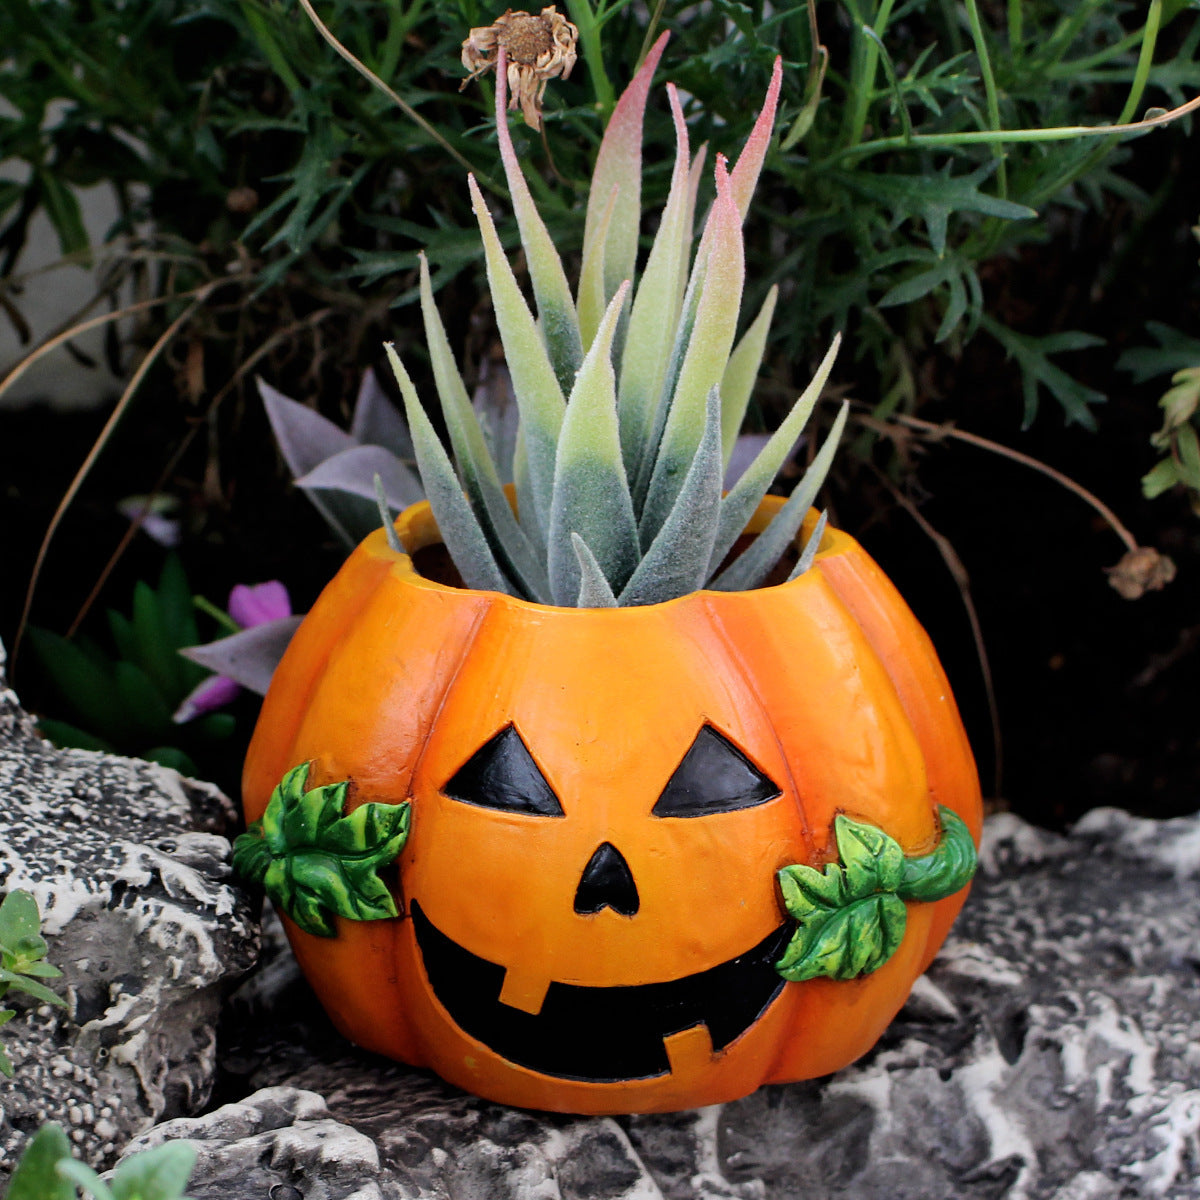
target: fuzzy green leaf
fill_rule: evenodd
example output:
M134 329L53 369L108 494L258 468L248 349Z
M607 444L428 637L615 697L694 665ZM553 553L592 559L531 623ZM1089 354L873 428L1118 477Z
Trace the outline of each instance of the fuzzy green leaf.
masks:
M813 378L782 423L723 500L710 568L710 573L718 568L758 507L802 432L827 381L840 346L840 333L835 338Z
M728 465L762 362L766 341L778 296L778 285L772 285L760 311L730 356L720 386L722 401L722 434L723 462Z
M516 588L506 577L496 560L485 535L462 490L459 479L418 398L411 380L392 346L388 344L385 348L401 390L419 469L429 502L445 545L466 586L516 595Z
M707 574L720 504L723 473L720 439L720 400L718 390L714 385L709 394L703 436L671 510L619 598L622 606L653 604L702 588Z
M806 573L812 566L820 547L823 536L827 526L827 512L823 510L820 514L813 530L805 544L795 567L788 578L788 583Z
M742 151L739 155L731 173L732 192L741 220L745 221L771 138L782 84L782 58L777 56L773 65L772 76L763 105Z
M590 347L607 305L621 283L634 277L641 215L641 175L643 118L650 84L669 36L665 33L657 39L615 107L604 133L593 171L584 231L582 279L595 274L595 263L602 261L603 295L581 288L578 303L582 341L585 351ZM616 201L607 223L604 219L604 212L615 189Z
M407 801L399 805L368 803L343 816L348 783L338 783L308 790L306 786L310 764L303 764L290 771L275 789L262 818L235 840L233 860L236 872L262 884L273 902L307 932L327 937L336 935L335 914L347 919L372 920L397 916L395 903L377 871L395 861L407 840L411 806Z
M710 585L713 589L729 591L746 590L758 587L778 562L788 545L792 543L827 474L843 430L849 407L844 402L832 429L809 468L784 505L776 514L767 527Z
M571 535L578 533L588 545L610 586L618 591L628 580L639 558L637 525L622 460L616 409L615 378L611 360L611 344L629 287L624 284L615 294L577 376L560 433L548 543L548 568L554 603L570 606L579 593L581 575Z
M434 300L427 262L422 253L419 257L420 273L420 300L426 338L434 374L435 384L458 466L458 474L489 547L507 576L516 581L526 598L546 603L551 599L548 578L529 539L519 525L504 491L478 418L456 364Z
M713 237L695 320L677 380L639 522L642 545L648 547L672 509L701 439L705 420L705 400L712 389L719 388L734 340L744 277L744 254L739 217L723 162L719 158L717 172L718 197L713 210Z
M184 1142L176 1141L148 1149L130 1156L119 1164L110 1183L113 1200L184 1200L183 1191L194 1168L196 1160L196 1150Z
M667 202L633 303L621 363L619 391L619 410L622 451L628 478L636 478L662 390L675 331L685 278L690 238L689 199L689 150L687 128L675 87L667 85L676 130L676 157Z
M42 1126L28 1143L10 1181L5 1200L76 1200L76 1189L69 1181L58 1174L56 1168L61 1161L71 1159L71 1148L69 1139L61 1126L51 1123ZM0 1052L0 1072L9 1075L12 1071L3 1071L3 1056Z
M489 284L495 314L524 429L531 488L540 526L548 529L557 441L565 410L565 400L535 321L526 304L496 232L493 221L473 176L468 179L474 209L484 243Z
M496 75L495 114L500 151L533 287L541 330L560 388L568 395L583 358L583 350L577 314L560 257L536 207L513 147L506 110L507 82L505 67L505 49L501 45Z
M580 567L580 588L574 606L578 608L609 608L617 606L617 600L595 557L582 538L576 533L572 533L571 540Z

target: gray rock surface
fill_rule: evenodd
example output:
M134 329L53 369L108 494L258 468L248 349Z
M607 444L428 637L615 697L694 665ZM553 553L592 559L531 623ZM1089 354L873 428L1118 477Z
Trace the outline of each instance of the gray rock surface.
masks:
M1107 1200L1200 1197L1200 816L1156 823L1098 809L1062 838L1001 814L988 823L980 880L945 949L876 1050L845 1072L812 1083L764 1088L742 1101L689 1113L614 1119L570 1118L507 1109L466 1096L431 1077L357 1052L332 1032L272 931L272 962L236 995L230 1024L242 1032L225 1065L250 1097L198 1119L159 1126L141 1144L184 1135L195 1140L201 1159L188 1192L199 1200L733 1200Z
M14 1079L0 1078L0 1185L6 1179L23 1142L45 1120L59 1121L68 1131L78 1155L97 1165L108 1163L129 1138L162 1118L200 1109L210 1096L216 1068L216 1027L224 985L254 965L259 933L245 894L230 883L229 843L220 833L234 816L231 804L218 790L149 763L82 751L59 751L41 739L3 680L4 651L0 646L0 891L27 889L38 901L51 962L65 973L52 987L69 1002L66 1010L36 1005L10 992L11 1006L20 1010L1 1035L15 1067Z

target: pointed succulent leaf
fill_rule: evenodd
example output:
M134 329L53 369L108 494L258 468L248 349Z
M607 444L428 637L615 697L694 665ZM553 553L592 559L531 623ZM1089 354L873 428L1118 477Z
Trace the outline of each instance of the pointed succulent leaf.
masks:
M774 63L771 81L762 107L746 143L731 172L732 191L742 221L744 222L752 199L771 138L782 82L782 58L777 56Z
M349 432L352 439L362 445L375 445L389 451L403 462L412 463L415 457L411 439L404 419L383 390L373 369L367 368L361 379Z
M555 604L571 605L580 591L580 566L571 540L576 532L584 539L613 589L618 591L630 577L639 556L637 525L621 455L611 348L617 322L629 290L625 283L614 296L575 381L560 434L548 542L548 570Z
M540 526L548 528L557 440L565 409L565 401L536 324L526 304L502 247L489 212L473 176L468 178L474 208L484 242L488 278L496 319L520 410L525 436L531 486Z
M594 237L597 243L597 252L584 258L581 268L578 289L577 304L582 342L585 348L590 347L607 306L604 270L604 249L617 208L619 189L614 185L604 203L598 210L595 226Z
M813 462L784 505L776 514L767 527L710 585L713 589L729 591L747 590L759 587L793 541L826 476L843 429L849 407L844 403L832 429Z
M503 488L476 412L469 399L434 300L427 262L423 253L419 256L420 274L420 299L426 338L441 406L458 466L458 474L475 515L493 553L507 575L516 582L527 599L549 603L550 589L546 574L529 539L519 525Z
M703 436L671 510L619 597L622 606L651 604L686 594L702 587L707 574L719 508L722 477L720 446L720 398L715 385L709 393Z
M461 488L461 484L445 451L420 403L411 380L392 346L388 344L385 348L402 392L410 430L413 436L418 465L432 510L447 549L467 587L510 594L516 594L515 586L505 576Z
M242 686L260 695L265 695L273 674L303 617L298 615L270 621L211 643L184 648L180 652L184 657L205 667L216 674L229 677Z
M703 289L697 306L695 323L676 383L640 520L642 544L648 546L671 510L701 438L705 420L705 401L711 390L720 386L735 335L744 275L744 256L740 224L723 160L718 160L717 174L718 197L714 209L714 233Z
M616 607L618 602L599 564L584 540L576 533L572 533L571 540L580 567L580 587L574 606L578 608L601 608Z
M6 1194L6 1200L76 1200L77 1193L73 1184L57 1172L58 1163L71 1158L71 1144L63 1128L54 1122L42 1126L34 1135L27 1145L10 1180ZM11 1075L11 1070L3 1071L4 1056L0 1051L0 1073Z
M772 285L760 311L730 356L721 383L723 460L728 466L761 365L768 335L778 296L778 285Z
M810 383L758 456L742 474L722 502L720 519L710 569L716 570L758 507L800 436L827 381L840 345L840 333L834 341Z
M562 392L567 395L584 356L577 314L560 257L535 205L513 146L507 116L506 49L500 45L496 71L495 115L500 152L533 288L541 331Z
M424 492L417 474L389 450L377 445L359 445L350 447L325 460L295 481L297 486L307 491L341 491L369 500L375 500L373 478L378 475L384 486L385 495L391 507L398 511L424 499Z
M517 499L517 514L520 525L538 554L540 562L544 563L546 555L546 538L544 527L540 525L537 510L534 501L523 432L518 428L513 453L513 470L514 486Z
M604 289L600 304L594 307L594 296L579 296L579 317L584 349L589 347L608 301L623 281L634 277L641 213L641 175L643 118L651 80L669 37L665 32L656 41L618 102L609 121L598 152L590 189L583 244L583 269L585 274L598 255L602 257ZM603 209L615 187L617 191L616 203L606 236L600 237Z
M332 422L306 406L285 396L259 377L256 382L274 435L282 456L295 478L305 475L321 462L355 444L355 439Z
M628 477L635 478L662 388L675 330L690 244L690 226L688 222L688 178L689 152L687 128L675 86L667 85L676 133L676 157L668 198L633 304L621 361L619 403L622 449Z
M381 524L390 549L395 553L400 554L405 552L396 530L392 516L392 509L389 504L384 485L379 474L375 474L373 478L376 503Z
M974 875L977 865L977 851L969 830L964 822L955 812L944 806L939 806L938 811L941 829L941 834L937 848L929 855L905 859L903 865L903 877L898 889L902 898L923 901L935 901L953 894L966 885Z
M273 902L303 929L319 936L335 935L334 914L358 921L397 916L396 904L376 872L396 860L408 836L410 804L366 803L344 817L347 782L307 789L308 762L290 770L274 791L263 816L234 841L234 869L252 881L261 882Z
M806 573L812 566L820 547L827 525L827 512L822 510L812 531L804 545L798 561L788 578L788 583Z

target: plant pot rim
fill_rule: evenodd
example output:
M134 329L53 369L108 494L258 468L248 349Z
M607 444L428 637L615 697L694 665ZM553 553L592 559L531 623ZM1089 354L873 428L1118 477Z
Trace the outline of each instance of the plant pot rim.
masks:
M700 598L714 599L761 594L804 585L811 575L811 570L797 579L744 591L701 589L650 605L619 606L614 608L584 608L541 603L495 591L441 583L421 573L417 568L412 556L419 550L444 543L429 501L422 500L407 507L395 518L394 527L404 550L392 550L383 527L373 531L361 544L360 550L375 557L393 560L395 573L409 585L460 597L485 597L541 613L582 614L628 614L656 610ZM857 541L843 531L827 525L812 566L857 548ZM768 495L758 506L744 530L748 534L759 534L786 502L786 497ZM814 528L820 515L815 508L809 508L794 542L798 550Z

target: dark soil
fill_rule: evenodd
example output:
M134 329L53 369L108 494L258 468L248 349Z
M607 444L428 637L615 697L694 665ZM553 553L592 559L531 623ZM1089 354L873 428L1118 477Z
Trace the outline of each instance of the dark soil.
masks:
M1003 776L998 790L987 703L976 651L957 586L935 547L868 470L845 460L831 494L837 522L861 539L903 592L943 656L979 759L985 792L1041 825L1060 826L1094 805L1111 804L1158 817L1193 811L1200 803L1200 522L1180 495L1144 501L1138 479L1155 461L1147 439L1160 422L1156 403L1167 381L1134 388L1115 365L1122 349L1149 341L1144 322L1159 319L1194 335L1200 332L1200 253L1188 230L1197 220L1194 194L1175 186L1151 219L1140 223L1118 203L1101 216L1069 212L1049 245L989 266L985 283L990 310L1018 330L1036 334L1079 328L1107 337L1105 348L1063 357L1062 366L1109 396L1095 434L1065 424L1048 394L1031 429L1022 433L1019 374L992 339L980 333L958 359L931 355L920 373L926 389L918 415L932 421L953 419L963 428L1029 453L1071 476L1111 505L1141 541L1173 556L1179 576L1167 589L1130 603L1110 589L1103 570L1118 561L1124 548L1090 508L1053 482L1009 461L952 441L925 448L901 483L928 521L953 544L967 570L994 676L1003 742ZM182 499L187 533L180 552L194 588L222 607L231 584L281 577L290 587L297 612L309 607L342 555L306 498L288 486L257 399L250 392L227 403L221 446L207 455L200 436L167 488ZM69 626L128 526L114 508L118 498L150 490L188 426L179 406L162 402L166 378L134 407L70 510L49 552L32 608L35 623L62 632ZM35 409L0 413L0 560L6 565L0 596L0 636L11 649L38 544L59 499L106 418L105 411L66 415ZM134 581L158 575L164 551L139 533L113 570L97 606L128 610ZM1181 138L1159 144L1135 142L1149 180L1185 172ZM54 716L56 700L38 676L32 657L21 656L14 678L26 704ZM253 720L253 702L240 705L241 728L224 759L205 768L226 787L236 788L238 757ZM870 401L870 381L859 380L852 394Z

